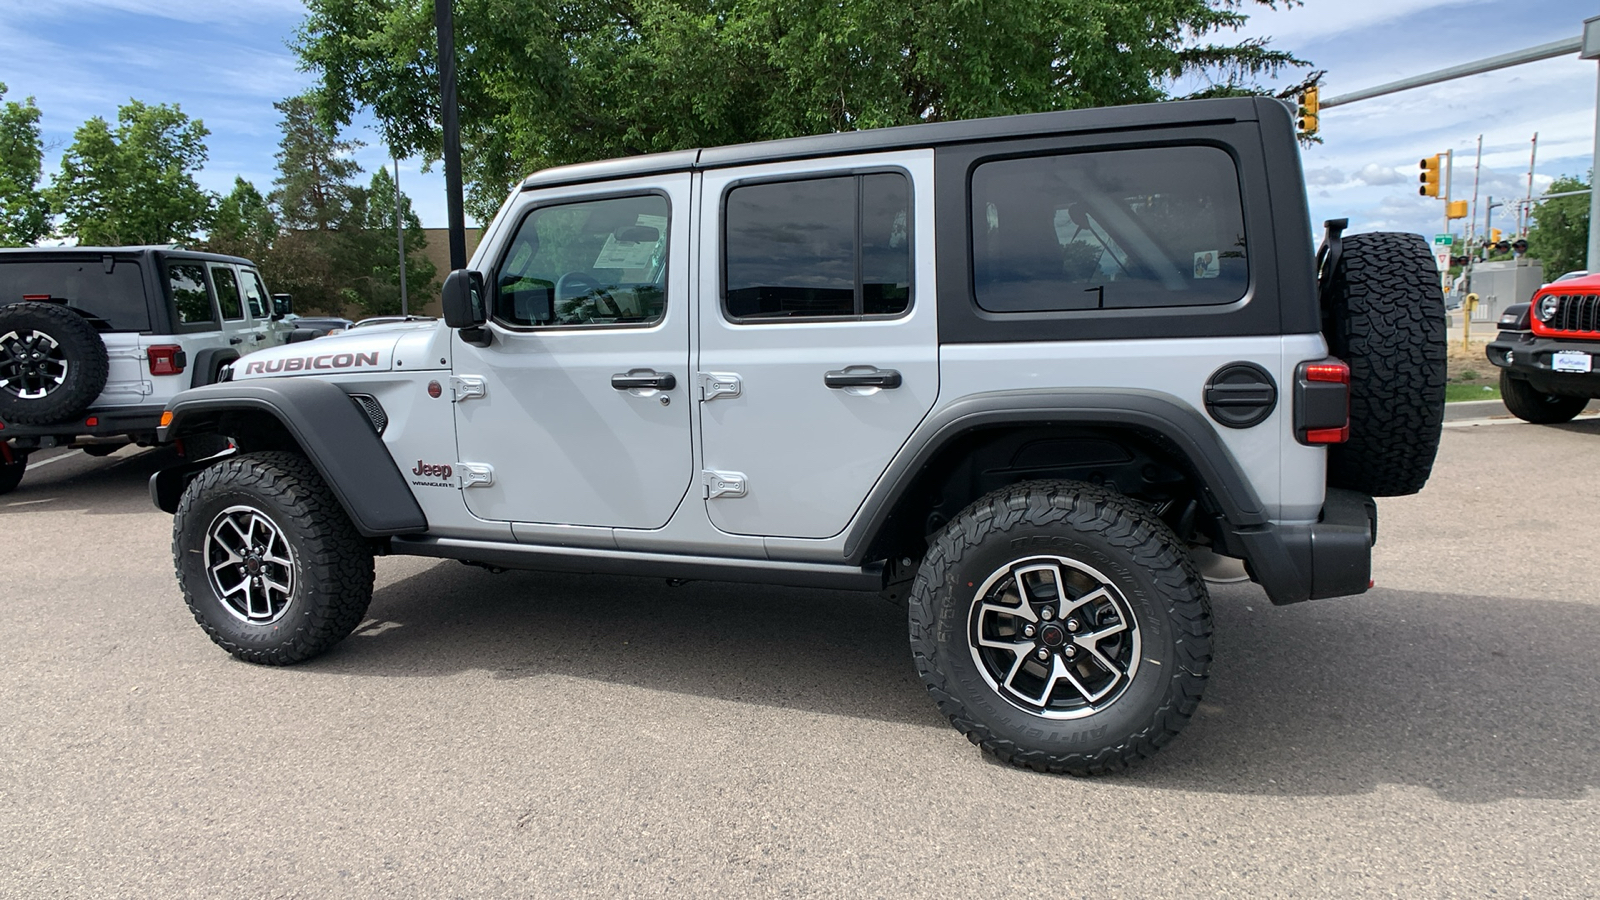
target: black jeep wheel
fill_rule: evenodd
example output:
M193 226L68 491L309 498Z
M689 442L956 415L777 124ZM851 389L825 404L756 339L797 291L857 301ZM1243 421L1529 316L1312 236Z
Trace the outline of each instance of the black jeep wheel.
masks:
M109 360L104 344L91 324L63 305L40 302L22 302L0 307L0 419L21 424L51 424L73 419L85 411L104 389L109 371Z
M1538 391L1527 381L1513 377L1509 372L1502 370L1500 377L1501 394L1505 405L1512 414L1525 421L1535 424L1560 424L1571 420L1587 406L1590 398L1548 394Z
M1329 448L1329 485L1379 496L1400 496L1419 492L1429 477L1441 437L1446 379L1445 315L1438 272L1427 244L1416 234L1368 233L1343 236L1343 251L1333 277L1327 334L1332 354L1348 363L1351 370L1350 435L1348 442Z
M1152 754L1182 730L1198 704L1209 667L1211 623L1208 592L1181 542L1164 523L1124 496L1085 483L1041 481L1021 483L980 499L940 531L924 560L909 597L911 642L917 667L940 710L972 742L1010 764L1042 771L1087 775L1118 770Z
M0 457L0 495L8 494L16 489L21 482L27 466L28 454L17 451L9 451L10 462L6 462L3 457ZM0 451L4 451L4 447L0 445Z
M374 573L373 554L313 466L301 456L281 451L235 455L204 470L186 487L174 519L174 552L178 580L192 614L215 643L245 661L277 665L296 663L322 653L347 636L361 622L371 598Z

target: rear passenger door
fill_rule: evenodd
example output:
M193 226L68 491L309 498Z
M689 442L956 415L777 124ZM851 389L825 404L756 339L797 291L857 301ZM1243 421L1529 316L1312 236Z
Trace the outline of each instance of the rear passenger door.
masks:
M789 163L714 170L703 175L701 199L699 370L701 374L702 494L715 527L736 534L808 538L827 538L842 532L890 461L933 404L938 392L938 345L933 294L932 152L919 150L822 160L809 165Z
M222 330L227 346L242 355L260 347L265 338L265 329L250 317L239 273L234 265L221 263L210 263L209 267L222 319Z

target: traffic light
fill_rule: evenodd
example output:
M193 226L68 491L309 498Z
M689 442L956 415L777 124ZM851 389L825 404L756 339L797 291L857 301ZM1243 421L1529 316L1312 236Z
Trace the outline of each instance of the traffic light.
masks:
M1464 200L1454 200L1448 202L1446 216L1450 219L1462 219L1467 217L1468 213L1468 203Z
M1421 171L1419 178L1421 184L1419 188L1419 195L1433 197L1439 197L1441 188L1441 155L1436 155L1422 159L1419 164Z
M1315 85L1308 88L1301 94L1298 127L1300 134L1314 134L1318 131L1319 123L1319 89Z
M1497 228L1490 228L1489 243L1492 244L1497 244L1501 242L1502 229Z

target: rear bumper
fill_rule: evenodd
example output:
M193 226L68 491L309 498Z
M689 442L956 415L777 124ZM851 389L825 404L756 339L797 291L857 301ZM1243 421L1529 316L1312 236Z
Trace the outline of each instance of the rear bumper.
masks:
M1371 586L1371 549L1376 539L1376 507L1372 497L1353 491L1328 488L1320 522L1308 525L1272 525L1238 530L1229 534L1230 552L1245 559L1252 578L1260 584L1275 605L1361 594Z
M1600 359L1595 364L1597 370L1586 374L1556 372L1551 368L1552 354L1561 351L1577 351L1600 357L1600 341L1592 341L1536 337L1530 332L1502 332L1486 348L1487 359L1494 365L1527 382L1537 391L1547 394L1600 398Z
M111 437L126 436L153 441L164 409L162 405L149 406L123 407L104 410L90 410L82 416L70 421L46 425L29 425L0 421L0 440L17 440L19 444L38 446L67 444L81 437Z

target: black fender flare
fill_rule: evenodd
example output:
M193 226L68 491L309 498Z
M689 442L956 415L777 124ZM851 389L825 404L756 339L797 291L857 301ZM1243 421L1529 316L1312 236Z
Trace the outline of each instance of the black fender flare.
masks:
M1265 507L1210 423L1195 410L1157 392L1134 389L1059 389L990 392L970 395L945 406L924 420L904 445L867 498L846 537L843 552L848 563L858 565L919 472L949 443L975 430L996 426L1062 424L1131 428L1164 438L1186 457L1212 501L1232 528L1259 528L1270 523Z
M214 382L213 374L219 366L239 359L239 353L234 348L206 348L197 353L192 365L191 387L200 387Z
M426 517L369 418L336 383L316 378L283 378L246 382L230 382L189 389L176 395L166 408L172 419L158 431L158 440L168 442L215 422L218 414L243 412L274 417L290 434L332 490L359 532L368 537L423 533L428 529ZM152 497L158 507L173 513L186 482L204 465L204 461L158 472L151 480Z

